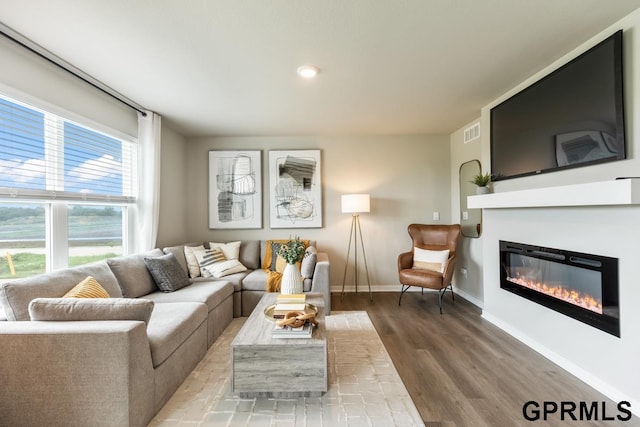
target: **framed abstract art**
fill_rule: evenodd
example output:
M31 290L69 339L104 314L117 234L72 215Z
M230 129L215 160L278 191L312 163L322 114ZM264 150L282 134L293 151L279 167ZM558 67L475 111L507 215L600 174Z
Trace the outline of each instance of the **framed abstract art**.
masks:
M261 150L210 150L209 155L209 229L257 229L262 228L262 205Z
M270 150L269 155L269 188L270 228L317 228L322 227L322 202L321 161L320 150Z

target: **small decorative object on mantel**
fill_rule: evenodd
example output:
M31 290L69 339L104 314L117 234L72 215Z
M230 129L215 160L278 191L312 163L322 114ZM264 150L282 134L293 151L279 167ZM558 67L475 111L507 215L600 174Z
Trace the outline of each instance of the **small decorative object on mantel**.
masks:
M306 249L305 244L296 236L294 240L290 240L280 246L278 253L287 263L282 274L281 291L282 294L301 294L303 291L303 287L302 278L298 264L302 259Z
M491 181L491 176L488 172L484 174L480 173L473 177L471 182L477 186L476 193L478 195L491 193L488 185Z

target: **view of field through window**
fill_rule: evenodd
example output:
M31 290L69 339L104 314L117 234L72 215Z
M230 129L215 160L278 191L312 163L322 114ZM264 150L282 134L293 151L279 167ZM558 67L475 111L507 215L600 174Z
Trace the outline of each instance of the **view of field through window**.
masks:
M46 271L46 234L47 204L0 203L0 280L28 276ZM116 206L78 205L68 205L69 267L121 255L123 254L123 218L124 208Z

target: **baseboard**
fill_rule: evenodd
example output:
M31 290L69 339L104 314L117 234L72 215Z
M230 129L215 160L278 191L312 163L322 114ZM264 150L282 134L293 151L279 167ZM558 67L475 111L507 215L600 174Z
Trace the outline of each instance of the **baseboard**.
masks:
M371 288L371 292L397 292L399 293L401 289L401 284L395 285L377 285ZM344 286L344 292L356 292L356 288L352 285ZM358 285L357 292L368 292L368 287L365 283L365 285ZM342 293L342 285L335 287L330 288L332 293ZM421 288L415 287L411 287L408 292L420 291Z
M631 404L630 411L636 416L640 416L640 401L634 399L608 384L608 383L597 377L546 347L520 331L507 324L500 319L490 314L483 313L482 317L494 325L520 341L556 364L568 372L603 394L615 402L627 401Z
M467 301L481 309L483 309L483 301L480 300L463 291L458 288L454 287L454 292L455 294L460 296Z
M481 309L483 308L483 302L467 293L455 287L454 288L454 293ZM381 286L377 285L373 288L372 286L371 292L396 292L399 294L401 289L401 285L385 285ZM355 286L345 286L344 291L346 293L356 292ZM413 286L409 288L406 292L420 292L422 288ZM331 287L331 293L342 293L342 287ZM359 285L357 291L360 292L368 292L368 287L366 286ZM436 292L436 290L426 289L424 290L428 292Z

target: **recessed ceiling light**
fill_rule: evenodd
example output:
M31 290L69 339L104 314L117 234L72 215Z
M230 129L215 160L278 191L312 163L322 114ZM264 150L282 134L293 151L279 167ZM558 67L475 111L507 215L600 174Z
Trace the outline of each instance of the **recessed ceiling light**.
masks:
M315 77L319 72L320 71L318 67L311 65L304 65L297 68L297 72L301 77L309 79Z

